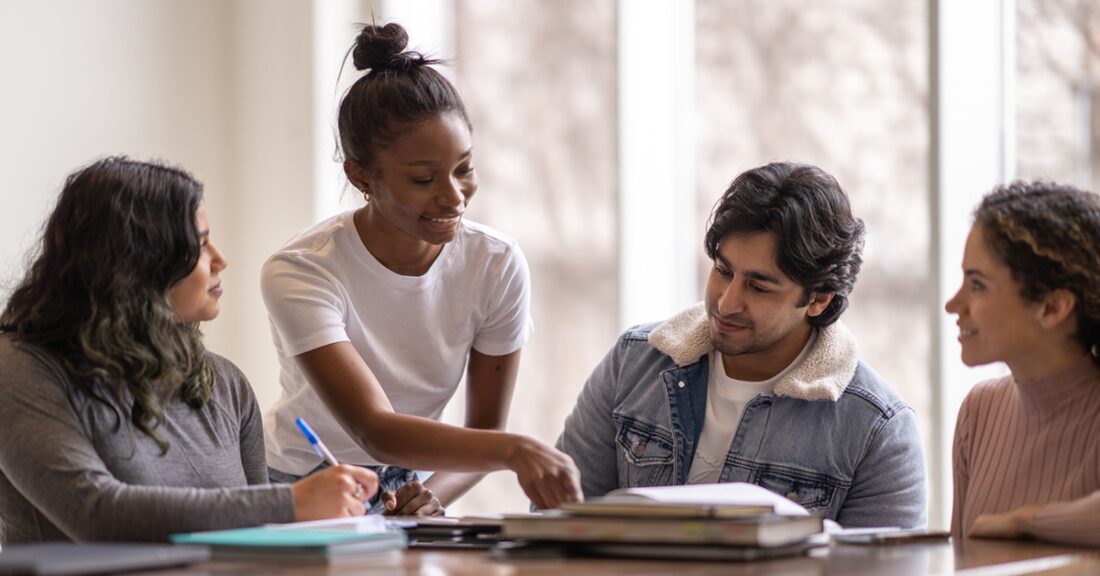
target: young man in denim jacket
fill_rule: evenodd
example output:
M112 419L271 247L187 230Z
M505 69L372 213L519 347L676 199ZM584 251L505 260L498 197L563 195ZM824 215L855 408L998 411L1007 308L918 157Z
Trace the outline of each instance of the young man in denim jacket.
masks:
M587 381L557 443L580 467L584 496L598 496L621 487L748 481L777 492L848 527L871 526L921 527L926 523L925 470L914 412L885 381L859 360L855 339L838 319L845 309L861 265L864 224L851 215L848 199L834 178L816 167L778 162L741 173L727 189L710 218L704 244L712 263L704 301L662 323L635 327L625 332Z

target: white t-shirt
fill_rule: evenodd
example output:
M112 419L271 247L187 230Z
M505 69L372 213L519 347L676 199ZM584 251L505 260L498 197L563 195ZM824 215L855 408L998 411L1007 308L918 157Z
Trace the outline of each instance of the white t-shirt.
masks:
M379 464L342 429L300 370L294 356L337 342L349 341L376 376L396 412L438 420L460 382L471 348L488 355L505 355L520 349L534 330L529 310L530 282L527 262L515 241L483 225L464 220L455 239L447 243L426 274L414 277L400 275L383 266L363 245L353 222L354 210L334 216L298 234L264 263L261 285L281 366L281 399L263 416L268 466L298 476L321 463L295 424L296 417L305 418L339 461L360 465Z
M721 353L716 350L710 353L709 360L706 414L703 427L686 483L693 484L717 483L724 465L734 436L747 403L760 394L771 393L777 383L802 361L812 347L817 337L815 330L795 360L777 375L765 381L755 382L732 379L726 373Z

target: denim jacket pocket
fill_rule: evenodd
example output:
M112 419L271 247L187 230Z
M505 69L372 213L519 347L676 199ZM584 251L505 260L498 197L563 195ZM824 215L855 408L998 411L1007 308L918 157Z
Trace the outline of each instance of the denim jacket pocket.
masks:
M765 466L758 469L753 477L752 483L759 485L785 497L811 511L820 511L829 514L833 512L831 508L837 488L837 482L828 476L786 467Z
M672 484L674 465L674 453L671 433L651 424L628 417L613 415L618 430L616 434L619 486L624 487L656 486Z

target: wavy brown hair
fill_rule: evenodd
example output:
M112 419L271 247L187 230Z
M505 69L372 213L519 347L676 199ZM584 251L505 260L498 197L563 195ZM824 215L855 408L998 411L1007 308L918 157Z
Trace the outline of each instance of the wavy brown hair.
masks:
M777 162L751 169L737 176L717 202L711 214L704 240L704 247L709 258L716 259L721 242L729 235L763 232L774 233L776 240L776 262L782 272L804 289L798 307L809 303L811 293L834 294L831 302L820 315L808 318L809 325L823 327L834 323L848 307L848 297L853 289L862 265L865 229L864 222L852 215L848 197L834 177L817 167L805 164Z
M1021 297L1031 301L1038 301L1052 290L1064 289L1074 294L1077 300L1076 312L1077 324L1076 340L1091 354L1094 362L1100 366L1100 281L1100 196L1065 185L1048 182L1018 182L996 188L985 196L975 212L975 225L981 225L988 246L995 255L1010 268L1013 278L1021 285Z
M169 445L155 430L165 422L163 403L175 395L194 408L201 407L211 397L213 377L197 325L179 323L167 297L170 288L193 271L202 249L194 217L204 194L202 185L183 169L114 156L93 163L68 176L55 206L44 227L41 243L25 275L12 294L0 318L1 329L56 356L76 384L95 399L113 407L129 408L128 420L166 452Z

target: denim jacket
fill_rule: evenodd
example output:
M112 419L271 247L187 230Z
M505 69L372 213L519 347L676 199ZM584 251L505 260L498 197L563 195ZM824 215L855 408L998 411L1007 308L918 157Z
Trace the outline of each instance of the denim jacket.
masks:
M768 394L760 394L746 404L718 482L748 482L763 486L847 527L876 526L922 527L926 522L926 478L920 438L913 410L871 369L858 359L854 337L840 321L820 330L811 350ZM588 379L556 445L579 465L585 497L600 496L616 488L685 484L706 415L710 342L704 308L698 304L661 324L636 327L625 332Z

